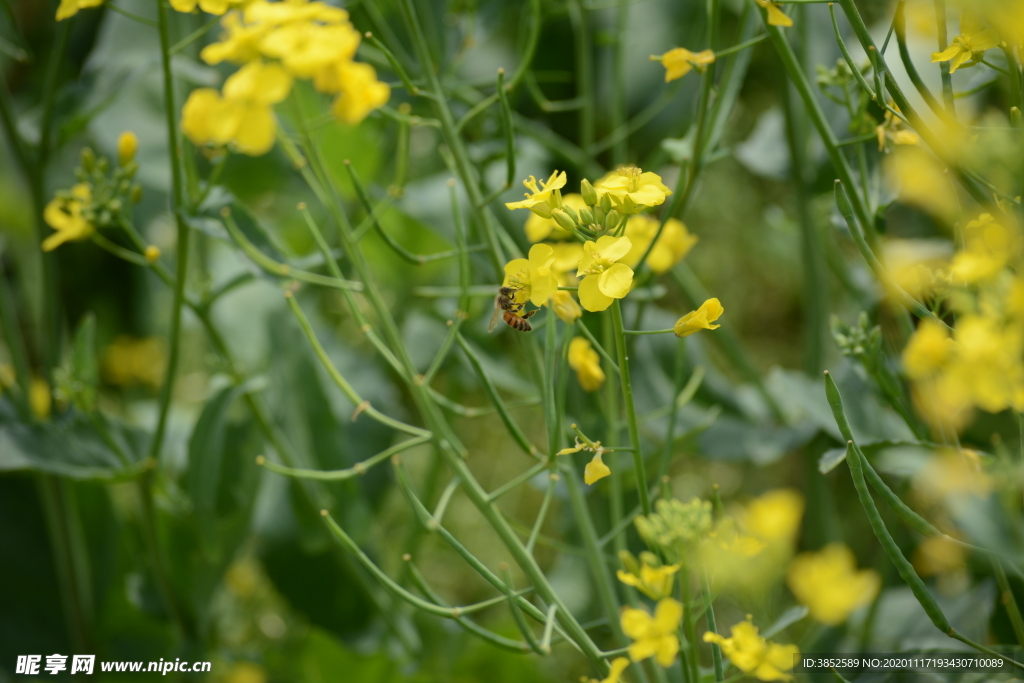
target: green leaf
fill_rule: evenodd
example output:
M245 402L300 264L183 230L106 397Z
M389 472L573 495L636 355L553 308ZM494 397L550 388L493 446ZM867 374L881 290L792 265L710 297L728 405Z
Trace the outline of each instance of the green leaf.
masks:
M6 398L0 398L0 472L21 471L47 472L80 480L127 480L136 476L149 465L139 457L149 437L139 430L126 427L113 421L97 417L95 422L77 410L71 410L42 424L31 424L22 421L11 403ZM106 435L97 430L97 421ZM122 462L119 452L127 459Z
M789 626L807 616L809 610L806 606L800 605L790 608L785 612L769 627L761 634L765 638L770 638L781 632Z
M70 400L75 406L86 413L90 413L95 409L99 374L96 345L96 325L95 316L92 313L85 315L76 332L71 350L56 375L57 392Z

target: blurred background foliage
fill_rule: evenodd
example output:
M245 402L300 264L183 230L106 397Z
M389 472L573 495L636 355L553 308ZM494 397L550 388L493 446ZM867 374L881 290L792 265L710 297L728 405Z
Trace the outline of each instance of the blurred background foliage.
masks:
M372 422L350 420L353 406L334 390L284 303L280 282L266 277L233 247L217 218L219 208L235 201L250 212L236 217L249 239L280 261L316 260L316 249L295 204L315 201L280 148L258 159L231 154L196 220L190 290L207 293L243 274L255 277L219 299L210 314L250 381L235 387L197 318L187 313L166 445L158 465L145 461L162 376L171 294L150 270L129 265L88 242L67 244L53 254L60 310L45 309L34 202L70 185L83 146L114 158L119 133L135 131L143 198L134 215L148 242L174 255L176 231L166 208L170 180L155 29L104 6L57 25L52 1L0 0L0 67L18 127L28 139L38 139L46 83L55 83L55 142L41 194L19 170L10 147L0 149L0 269L34 368L44 367L46 316L57 315L62 341L56 353L73 377L84 369L73 349L93 358L100 380L96 401L116 449L84 414L58 403L47 427L22 422L4 398L0 406L0 680L11 679L17 654L94 653L104 660L211 659L211 681L556 681L588 674L583 659L563 650L544 660L500 651L441 619L415 614L393 600L327 536L316 510L325 506L391 576L401 575L404 552L450 605L489 598L486 584L433 535L421 536L386 467L346 482L312 485L266 473L253 460L270 447L243 400L259 393L276 428L311 467L345 468L392 445L389 431ZM819 458L842 444L822 392L820 370L833 370L860 442L877 445L877 467L905 492L922 451L889 447L915 438L875 391L862 367L835 348L825 321L810 312L802 251L802 220L817 234L830 267L823 273L820 308L853 325L862 309L880 322L888 344L901 344L881 291L859 259L833 203L833 172L822 148L797 114L779 61L768 42L756 46L718 155L707 168L684 220L701 241L686 260L694 276L727 307L723 331L733 333L779 413L714 334L690 337L685 348L687 373L700 366L707 374L694 399L679 411L668 484L676 497L706 496L715 483L726 500L744 500L770 489L795 486L808 500L799 547L813 549L840 538L885 579L880 599L846 627L815 632L803 621L790 627L790 642L812 639L819 652L852 644L890 651L949 642L934 631L872 537L847 476L819 474ZM560 0L541 3L542 30L526 80L510 94L517 119L517 176L546 176L553 167L569 171L569 188L597 170L632 161L674 183L689 147L699 79L663 84L663 68L647 59L678 45L701 47L706 29L703 2ZM416 0L454 108L464 113L500 67L515 67L529 23L529 2L497 0ZM409 178L380 218L387 231L414 253L450 249L454 234L440 132L422 124L408 128ZM447 261L410 268L372 231L363 244L418 367L428 365L455 311L453 299L431 295L429 288L456 284ZM309 288L299 294L329 356L365 399L402 420L414 410L333 292ZM343 160L350 160L377 200L390 196L400 152L396 117L376 113L355 128L327 121L314 132L325 163L344 192L352 193ZM476 297L464 333L531 438L544 438L535 379L514 333L485 334L492 300ZM537 555L557 590L584 621L599 616L564 492L559 488ZM990 567L971 561L955 579L934 586L952 622L971 637L1013 641L1012 625L998 604ZM637 338L633 354L636 397L646 441L661 452L679 341L670 335ZM452 416L481 484L492 490L532 465L507 437L495 413ZM450 530L491 567L510 558L467 500L456 492L445 519ZM468 150L490 189L505 182L499 117L493 110L465 127ZM839 58L826 13L799 7L794 33L808 73ZM662 329L699 303L672 277L658 279L656 300L630 308L644 328ZM392 0L362 0L346 4L356 28L375 31L398 52L408 44ZM433 387L459 406L484 406L487 397L465 355L454 353ZM574 22L586 21L595 71L595 111L553 111L550 104L579 96ZM223 73L196 58L212 31L174 57L178 104L192 87L219 84ZM927 215L897 204L880 219L891 237L946 237ZM1021 529L987 525L988 511L980 504L958 510L958 524L980 531L991 545L1021 546ZM502 498L502 511L528 530L545 489L544 477ZM964 440L1002 438L997 446L1017 449L1018 434L1012 415L986 417ZM571 381L566 412L586 431L603 431L592 399ZM403 458L435 499L445 479L418 449ZM621 78L632 132L613 145L613 82ZM723 45L738 43L745 3L723 0ZM990 87L960 105L980 116L990 108L1006 109L1006 92ZM172 14L175 37L184 37L208 24L210 16ZM312 89L298 87L294 105L316 118L325 104ZM507 610L495 609L480 620L499 633L516 634ZM497 216L525 252L522 217L499 209ZM786 127L795 121L806 137L802 159L792 160ZM891 2L859 2L866 19L888 23ZM597 490L588 499L601 534L613 523ZM115 5L152 22L154 2L118 0ZM390 110L408 99L413 115L431 115L428 107L395 88ZM381 53L365 43L359 55L394 80ZM851 126L843 107L823 102L835 131ZM157 546L172 596L163 595L150 555ZM719 624L739 622L748 605L720 606ZM935 37L911 37L918 62L926 62ZM784 588L762 597L765 614L780 614ZM889 519L908 555L921 540ZM152 501L139 493L139 477L152 477ZM54 51L61 31L70 31L66 53ZM485 256L473 254L476 272L489 273ZM958 83L968 90L981 76L967 72ZM357 221L364 217L353 193L347 196ZM0 344L0 364L11 362L10 349ZM938 88L939 71L930 68L925 79ZM519 198L513 187L497 201Z

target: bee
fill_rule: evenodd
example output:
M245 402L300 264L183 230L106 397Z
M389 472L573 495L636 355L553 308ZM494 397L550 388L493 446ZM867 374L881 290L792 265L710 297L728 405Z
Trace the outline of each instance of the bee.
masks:
M537 309L523 312L525 305L515 301L515 294L522 288L516 287L502 286L495 298L494 310L488 326L488 332L492 332L496 326L499 318L499 313L506 324L515 329L522 332L528 332L533 329L527 319L536 314Z

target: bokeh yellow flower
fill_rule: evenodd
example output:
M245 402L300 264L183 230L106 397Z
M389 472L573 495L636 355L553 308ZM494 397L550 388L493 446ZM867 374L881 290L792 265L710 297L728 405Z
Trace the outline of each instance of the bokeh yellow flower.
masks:
M552 268L554 253L549 245L535 244L530 250L528 259L515 259L504 265L505 277L502 286L517 288L514 297L515 303L525 303L529 301L539 307L547 303L557 290L558 284Z
M806 503L800 492L795 489L784 488L771 490L750 501L737 516L738 521L747 532L766 542L772 543L776 542L793 543L798 535Z
M550 307L561 320L568 324L572 324L582 316L582 310L569 291L557 290L552 296L550 302Z
M915 380L926 378L937 372L944 366L951 355L951 347L952 341L947 327L936 320L927 319L922 321L904 349L902 356L903 369L908 378Z
M618 580L624 584L636 588L655 601L671 596L674 576L681 566L677 564L656 566L650 563L642 554L642 560L636 573L618 570L617 575Z
M28 394L28 399L29 407L32 413L38 420L43 421L47 420L50 416L52 407L52 396L49 384L46 380L40 377L33 377L30 384Z
M703 330L711 330L718 329L721 325L713 323L724 313L724 308L716 297L705 301L698 309L687 314L678 319L673 328L674 334L681 338L691 335Z
M998 275L1018 253L1020 249L1020 240L1017 231L1009 229L1001 222L995 220L990 213L981 213L978 218L967 223L963 229L964 248L954 256L950 269L950 274L956 283L975 284Z
M568 364L577 374L578 381L585 391L591 392L600 389L606 378L605 374L600 365L600 356L592 347L590 341L582 337L574 337L570 343L568 351Z
M117 144L118 159L121 166L125 166L134 160L138 149L138 138L132 131L125 131L120 134Z
M684 223L674 218L669 218L666 223L646 262L653 272L657 274L665 273L685 257L700 239L688 231ZM657 218L644 214L631 216L627 221L624 235L630 239L631 245L630 251L620 260L634 269L657 234L660 222Z
M704 642L717 643L728 658L740 671L750 674L762 681L783 681L792 680L792 675L785 673L793 668L799 650L796 645L781 645L768 641L759 635L759 629L753 625L749 614L746 620L731 627L731 636L727 638L711 632L706 632L703 637Z
M522 182L529 192L525 194L525 199L518 202L510 202L505 204L507 208L513 210L523 208L530 208L539 204L544 204L551 206L552 197L554 192L565 186L567 179L566 173L555 170L547 180L538 181L532 175Z
M104 349L101 359L101 368L104 380L113 385L121 387L129 387L140 385L156 388L161 385L165 370L165 350L163 342L159 338L153 337L139 339L123 335L118 337Z
M611 661L609 673L607 677L598 681L595 679L589 679L589 683L620 683L620 679L623 672L627 669L630 664L630 660L624 657L618 657Z
M695 68L702 73L710 64L714 63L716 57L713 51L709 49L696 53L681 47L677 47L659 56L650 56L651 61L660 61L666 70L664 82L669 82L683 77Z
M105 0L62 0L56 12L56 20L61 21L75 15L80 10L100 6Z
M597 312L607 309L615 299L622 299L629 293L633 278L633 271L629 266L617 262L629 253L632 245L628 237L602 236L595 242L585 242L584 253L579 263L577 277L584 277L580 283L578 293L581 305L588 311Z
M880 578L874 570L857 570L854 556L850 549L840 543L828 544L822 551L802 553L792 560L787 577L787 583L797 600L808 607L813 618L824 624L833 626L843 623L854 610L871 602L876 596L880 588Z
M252 0L169 0L171 7L178 12L187 13L193 12L197 7L204 12L215 15L224 15L230 8L247 5Z
M953 220L959 210L956 194L945 171L945 167L934 157L917 146L902 146L884 159L884 169L888 180L897 186L899 197L902 202L916 206L947 222Z
M92 193L89 185L80 182L72 187L70 193L70 198L57 197L50 201L44 209L43 216L46 223L56 232L45 239L42 243L42 250L51 251L68 241L78 241L88 239L95 231L95 226L82 214L92 200Z
M676 632L683 617L683 604L671 598L665 598L658 602L653 616L645 610L628 607L623 607L620 620L623 632L634 641L629 648L629 654L633 661L639 661L653 656L659 665L666 668L672 664L679 650L680 645Z

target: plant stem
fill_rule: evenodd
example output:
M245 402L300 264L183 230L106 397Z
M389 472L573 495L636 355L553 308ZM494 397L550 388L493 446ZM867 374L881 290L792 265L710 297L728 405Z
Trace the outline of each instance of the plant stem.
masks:
M636 485L640 503L644 515L650 515L651 509L647 479L641 446L641 442L634 400L629 366L628 349L623 323L620 301L616 299L612 306L612 318L615 334L619 365L622 390L631 445L633 449L633 459L635 474L637 480Z

